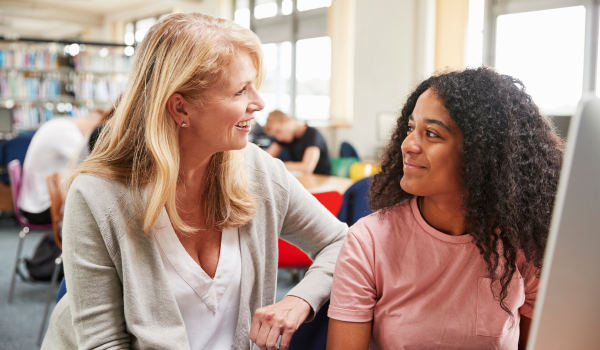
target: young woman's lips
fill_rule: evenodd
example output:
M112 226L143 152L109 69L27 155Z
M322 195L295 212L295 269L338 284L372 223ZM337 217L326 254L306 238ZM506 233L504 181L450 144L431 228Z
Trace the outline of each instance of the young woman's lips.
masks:
M417 163L409 160L405 160L404 163L403 169L406 170L421 170L426 168Z

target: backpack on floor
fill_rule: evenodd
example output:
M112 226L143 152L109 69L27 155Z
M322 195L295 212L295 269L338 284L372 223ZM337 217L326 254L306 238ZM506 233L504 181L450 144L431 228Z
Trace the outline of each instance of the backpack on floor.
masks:
M29 259L25 259L25 263L31 277L34 279L42 281L50 281L55 267L55 260L61 255L62 251L56 244L54 238L53 233L47 233L40 242L36 248L34 255ZM61 280L63 276L63 269L61 264L59 272L58 279Z

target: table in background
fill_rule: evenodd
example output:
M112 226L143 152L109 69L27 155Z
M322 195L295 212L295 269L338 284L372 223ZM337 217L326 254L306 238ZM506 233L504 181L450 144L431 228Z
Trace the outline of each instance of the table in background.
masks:
M324 192L331 191L336 191L342 194L355 182L348 178L332 176L323 175L317 174L311 174L309 175L303 175L296 177L299 181L309 192L314 193Z

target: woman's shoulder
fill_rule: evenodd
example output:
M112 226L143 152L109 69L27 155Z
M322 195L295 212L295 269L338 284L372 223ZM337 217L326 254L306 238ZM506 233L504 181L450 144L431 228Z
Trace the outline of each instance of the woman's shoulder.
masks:
M278 159L274 158L264 150L253 144L249 143L245 150L245 165L246 173L251 184L262 186L274 186L282 189L287 190L289 182L288 172L283 163Z
M391 235L396 236L406 231L402 229L407 226L412 225L411 221L415 221L411 211L410 201L406 201L386 210L379 210L369 215L358 220L349 230L349 235L352 235L360 241L368 240L369 241L388 241Z
M84 203L87 208L95 214L105 216L116 209L124 209L128 212L135 206L132 190L125 184L118 181L97 175L89 174L80 174L75 177L69 188L66 199L66 203L76 203L80 207Z
M83 174L78 174L72 182L69 188L69 193L76 192L86 195L92 195L98 199L105 197L119 197L128 192L128 188L124 183L101 176L92 174L81 173Z

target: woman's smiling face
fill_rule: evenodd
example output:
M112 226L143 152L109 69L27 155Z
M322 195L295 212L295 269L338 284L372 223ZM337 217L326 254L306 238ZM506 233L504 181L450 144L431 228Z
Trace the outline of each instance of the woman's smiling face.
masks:
M193 147L213 153L232 150L238 150L244 148L248 142L247 138L253 118L253 113L264 109L264 102L260 96L254 84L257 77L257 71L250 55L243 53L238 53L227 68L228 73L225 82L221 85L215 88L209 93L208 101L203 107L195 107L187 128L181 129L182 135L193 140Z
M408 122L409 129L407 137L402 144L403 170L404 174L400 182L402 189L411 194L419 196L431 196L449 194L456 195L461 193L460 171L461 151L463 140L462 133L433 89L427 89L418 99L416 105Z

